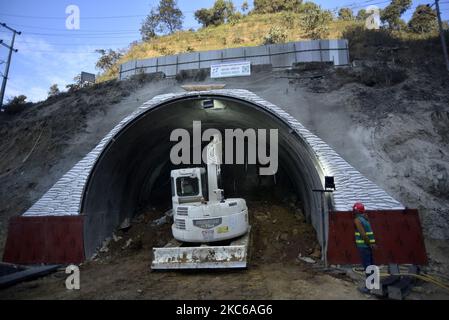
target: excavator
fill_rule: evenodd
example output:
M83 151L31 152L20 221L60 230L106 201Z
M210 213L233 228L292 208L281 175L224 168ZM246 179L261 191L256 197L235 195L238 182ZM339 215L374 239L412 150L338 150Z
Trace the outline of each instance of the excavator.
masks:
M246 268L247 264L249 237L250 229L247 204L243 198L224 198L224 190L219 188L219 181L221 176L220 163L221 165L222 144L220 135L214 135L212 140L206 147L207 167L185 168L171 171L172 206L173 222L171 229L174 238L163 247L153 249L153 258L151 266L152 270L171 269L202 269L225 268Z

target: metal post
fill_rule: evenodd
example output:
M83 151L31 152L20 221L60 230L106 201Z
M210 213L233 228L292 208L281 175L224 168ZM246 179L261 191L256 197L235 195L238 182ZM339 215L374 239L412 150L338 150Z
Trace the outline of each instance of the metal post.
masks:
M6 88L6 85L9 73L9 69L11 61L13 51L17 52L19 50L15 49L14 50L14 46L15 38L16 34L21 34L21 32L19 32L11 28L4 23L0 23L0 25L13 32L13 35L10 47L2 42L1 44L8 48L9 52L7 61L5 69L5 75L4 73L3 78L2 85L0 95L0 107L1 109L3 105L3 101Z
M325 192L321 192L322 218L321 216L322 224L322 255L324 263L325 268L329 267L328 266L327 261L327 249L326 238L325 219L325 210L324 206L325 202Z
M269 44L268 46L268 51L269 59L269 63L272 64L271 57L271 48Z
M445 40L444 32L442 26L442 22L440 14L439 1L440 0L435 0L436 9L437 13L438 22L439 26L439 31L442 45L444 57L446 65L447 71L449 71L449 61L447 48Z
M320 62L323 62L322 51L322 49L321 40L318 40L319 42L318 41L319 45L319 50L320 58Z
M329 267L328 266L327 259L327 242L326 233L325 216L326 218L325 209L325 194L329 192L333 192L331 190L321 189L314 189L311 191L315 192L319 192L320 193L321 205L321 230L322 234L321 237L322 251L321 249L322 258L325 268Z

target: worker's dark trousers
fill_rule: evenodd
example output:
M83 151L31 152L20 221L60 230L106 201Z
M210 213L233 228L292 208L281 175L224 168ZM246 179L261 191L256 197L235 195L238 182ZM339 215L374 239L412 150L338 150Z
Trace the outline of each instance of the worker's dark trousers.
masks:
M372 251L370 247L358 247L359 252L362 260L362 264L365 271L369 265L373 265L373 260Z

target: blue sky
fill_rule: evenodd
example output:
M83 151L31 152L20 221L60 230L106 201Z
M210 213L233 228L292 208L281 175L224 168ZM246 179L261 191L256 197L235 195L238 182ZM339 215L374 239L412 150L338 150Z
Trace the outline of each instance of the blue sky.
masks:
M8 1L0 1L0 21L22 32L16 39L16 47L20 51L13 54L5 98L21 94L25 94L31 102L46 99L49 86L55 82L61 90L68 84L73 82L73 77L83 71L97 73L94 65L99 56L93 51L100 48L111 48L115 49L127 47L132 41L140 40L139 29L142 21L153 5L157 6L158 0L119 1L105 0L94 1L90 0L50 0L44 1L20 0ZM178 0L178 4L184 15L184 29L200 27L192 15L194 11L200 8L212 6L214 0ZM353 7L355 12L371 3L383 8L390 1L374 0L315 0L324 8L331 9L349 5ZM70 5L77 5L80 10L80 30L67 30L65 24L66 17L65 8ZM444 19L449 19L449 0L440 0ZM0 38L9 44L12 33L0 27ZM0 46L0 62L6 60L8 51L5 47ZM428 3L432 1L414 0L413 5ZM244 0L234 0L235 7L240 7ZM411 15L413 10L409 10L404 16L407 20ZM0 72L3 73L5 64L0 64ZM248 0L251 9L253 1Z

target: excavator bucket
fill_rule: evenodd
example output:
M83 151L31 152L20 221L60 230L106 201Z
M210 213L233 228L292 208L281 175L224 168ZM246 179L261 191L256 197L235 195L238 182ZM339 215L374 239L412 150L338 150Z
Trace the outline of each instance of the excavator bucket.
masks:
M153 248L153 259L151 269L155 270L178 269L205 269L228 268L246 268L247 262L250 230L245 235L233 241L229 245L217 246L213 246L203 245L195 247L185 247L179 242L174 240L168 243L165 247L159 248Z

